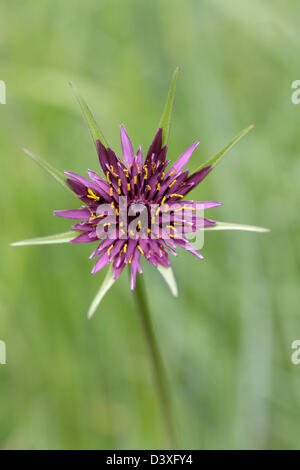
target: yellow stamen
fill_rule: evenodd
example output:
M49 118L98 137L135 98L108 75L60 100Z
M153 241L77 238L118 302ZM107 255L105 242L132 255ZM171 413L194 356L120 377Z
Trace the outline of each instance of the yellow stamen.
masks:
M131 186L129 182L127 185L128 192L129 191L131 190Z
M174 226L169 225L165 227L172 229L175 233L176 231L176 230Z
M185 209L187 210L191 210L195 211L196 209L192 207L186 206L182 206L182 207L175 210L174 212L177 212Z
M148 167L144 167L145 174L144 177L145 181L148 177Z
M131 256L128 262L130 263L128 264L131 264L133 256Z
M107 223L103 224L103 227L110 226L112 224L110 223Z
M137 176L134 176L134 183L136 186L137 182Z
M107 254L109 257L110 253L110 252L114 245L113 244L111 245L110 246L107 251Z
M111 183L110 178L110 174L108 170L106 173L107 180L110 185Z
M135 232L131 231L130 232L131 237L134 237L134 233Z
M97 201L101 198L99 197L89 188L88 189L88 193L87 197L93 199Z
M121 178L119 178L118 181L118 186L121 187Z
M159 192L160 188L160 183L157 183L157 189Z
M115 177L116 177L120 176L118 174L114 172L114 168L112 164L110 166L112 172Z
M175 178L173 181L169 186L170 189L173 185L174 185L177 180Z
M142 255L144 255L144 253L140 245L137 246Z
M147 185L147 188L150 192L151 190L151 186L149 185Z
M164 180L165 176L165 175L164 171L161 176L161 180Z
M123 249L124 253L126 253L127 248L127 244L126 242Z

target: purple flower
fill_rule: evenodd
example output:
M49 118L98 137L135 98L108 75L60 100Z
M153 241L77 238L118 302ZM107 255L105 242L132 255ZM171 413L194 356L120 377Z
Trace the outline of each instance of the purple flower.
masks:
M113 278L117 279L127 263L131 270L131 290L135 288L137 271L142 274L140 260L142 256L156 267L160 265L170 267L169 254L176 255L176 247L182 247L202 259L201 254L190 244L184 234L198 231L203 227L215 226L215 222L197 214L197 208L205 209L220 206L218 202L208 201L195 203L194 201L185 199L189 192L199 184L212 169L211 165L206 166L190 176L188 170L184 170L199 142L196 142L183 152L173 165L166 159L167 147L162 144L162 128L158 128L144 160L141 147L135 152L123 125L121 128L121 141L124 164L111 148L105 146L97 139L97 146L99 161L106 179L104 179L89 169L88 173L89 179L70 172L64 172L68 177L66 181L84 204L80 209L54 211L54 215L80 221L71 228L81 233L70 243L86 243L97 242L98 246L90 256L96 260L92 273L96 273L111 262L113 266Z
M169 286L172 293L177 296L177 285L170 265L169 254L176 255L177 246L183 248L200 258L203 256L196 250L196 245L189 242L188 237L190 233L206 230L241 230L257 232L267 232L266 228L216 221L204 217L204 210L221 205L212 201L196 202L186 198L189 192L198 185L232 147L255 126L251 125L242 131L221 150L190 175L185 168L199 143L195 141L169 168L170 160L166 159L168 140L176 85L179 69L176 67L157 132L144 160L140 146L135 154L131 142L123 126L121 126L121 141L124 164L108 145L89 108L77 89L72 85L74 93L82 110L98 153L100 165L104 175L104 179L90 169L88 173L89 179L72 172L63 173L41 158L24 148L25 153L41 166L63 186L76 194L83 204L80 209L54 211L55 215L72 219L78 222L72 227L72 231L15 242L12 246L35 245L61 243L86 243L97 242L97 246L89 258L97 258L92 273L96 273L108 264L110 265L104 280L88 311L88 318L92 316L104 296L127 264L131 268L131 289L135 290L136 272L142 273L140 261L142 256L157 268Z

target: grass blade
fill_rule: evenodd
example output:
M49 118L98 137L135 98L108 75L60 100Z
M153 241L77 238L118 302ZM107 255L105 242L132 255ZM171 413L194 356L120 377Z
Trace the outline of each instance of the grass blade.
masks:
M164 279L170 289L171 293L176 297L178 296L178 290L176 280L173 271L171 267L166 267L159 264L157 267L158 270Z
M99 129L97 124L87 104L76 87L71 83L69 84L72 88L75 96L81 108L83 114L85 118L88 125L91 136L96 147L97 149L97 145L96 143L99 139L106 148L108 145L102 133Z
M220 222L216 221L216 225L215 226L211 226L205 227L205 231L222 230L237 230L241 231L260 232L270 232L270 229L265 228L257 226L239 224Z
M61 185L69 190L73 193L70 188L67 184L65 180L66 178L63 172L57 169L40 157L27 149L24 148L23 150L26 155L28 156L47 172L58 181Z
M66 232L52 235L28 239L11 243L11 246L15 246L36 245L41 245L56 244L67 243L69 242L81 233L80 231L70 231Z
M106 275L100 288L92 302L88 312L88 320L92 317L99 305L105 295L112 286L114 284L115 280L113 277L113 268L112 264L110 264Z
M177 67L174 72L171 83L166 102L158 127L160 127L163 129L162 144L164 147L168 142L170 130L170 126L172 115L173 106L175 94L177 80L180 69Z
M195 172L200 170L205 167L210 166L215 167L224 156L230 150L245 136L256 126L252 124L242 131L232 140L220 151L203 164L199 166Z

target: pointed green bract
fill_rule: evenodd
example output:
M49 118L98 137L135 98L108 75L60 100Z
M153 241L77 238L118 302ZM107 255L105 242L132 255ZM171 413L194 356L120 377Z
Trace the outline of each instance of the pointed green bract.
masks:
M74 194L71 189L67 184L65 180L66 178L63 172L57 169L40 157L27 149L24 148L23 150L25 154L31 158L33 160L53 177L64 187L71 191Z
M42 245L55 244L68 243L81 233L80 231L70 231L66 232L52 235L28 239L22 241L18 241L11 244L11 246L15 246L36 245Z
M218 162L223 158L225 154L239 142L242 138L243 137L249 133L255 126L256 125L252 124L242 131L232 140L220 151L203 164L199 166L195 172L196 172L200 170L205 167L210 166L215 167Z
M172 115L173 106L175 94L177 80L180 69L177 67L174 72L171 83L166 103L158 126L163 129L162 142L162 146L165 146L168 142L169 135L170 131L170 126Z
M164 279L170 289L171 293L176 297L178 296L178 290L176 280L173 271L171 267L166 267L162 265L159 264L157 267L158 270Z
M76 87L71 83L69 84L72 88L75 96L80 106L89 128L90 133L96 147L97 149L97 140L100 140L102 144L106 147L108 146L106 141L102 133L99 129L97 124L87 104Z
M265 228L256 226L247 225L230 223L224 222L220 222L216 221L216 225L207 227L205 227L205 231L222 230L237 230L241 231L260 232L270 232L270 229Z
M93 301L92 302L88 312L88 320L92 317L107 291L111 288L115 281L113 277L113 268L112 264L110 264L106 275L102 284Z

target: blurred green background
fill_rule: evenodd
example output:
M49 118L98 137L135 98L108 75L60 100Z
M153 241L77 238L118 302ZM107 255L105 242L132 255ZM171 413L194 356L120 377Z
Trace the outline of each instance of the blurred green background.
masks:
M155 330L161 347L172 389L177 432L181 449L300 448L300 367L291 363L291 341L300 338L299 286L300 106L291 104L291 82L299 78L299 24L300 4L294 0L279 1L209 0L79 0L75 2L52 0L11 0L0 5L0 77L7 85L7 105L0 105L1 211L0 339L7 344L7 365L0 365L0 448L8 449L163 448L167 445L144 340L125 272L107 295L93 319L87 322L86 311L105 274L91 276L90 245L9 248L10 241L69 230L68 221L52 217L52 210L78 207L75 199L20 151L25 146L60 168L85 174L87 168L98 170L97 157L87 129L68 83L73 80L85 97L105 135L119 153L119 124L124 123L136 147L149 145L159 119L174 67L181 66L168 154L174 160L193 140L201 142L189 165L193 170L253 121L257 126L194 192L194 199L213 199L224 203L209 214L219 220L268 226L272 233L214 232L206 234L202 262L185 252L172 261L181 294L174 300L159 275L152 267L145 266L145 276Z

